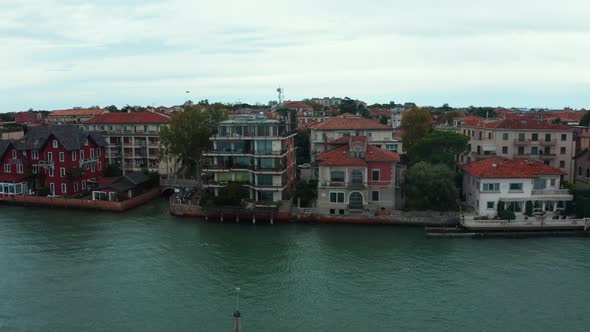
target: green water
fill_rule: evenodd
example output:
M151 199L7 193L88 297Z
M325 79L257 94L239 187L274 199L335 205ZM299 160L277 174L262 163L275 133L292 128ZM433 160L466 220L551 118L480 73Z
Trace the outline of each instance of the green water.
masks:
M442 331L585 331L590 327L590 239L569 238L477 240L467 239L426 239L420 228L408 228L343 225L260 225L211 224L169 217L163 200L124 214L103 214L88 212L0 206L0 331L230 331L235 304L234 287L241 287L240 309L243 315L242 331L398 331L419 330Z

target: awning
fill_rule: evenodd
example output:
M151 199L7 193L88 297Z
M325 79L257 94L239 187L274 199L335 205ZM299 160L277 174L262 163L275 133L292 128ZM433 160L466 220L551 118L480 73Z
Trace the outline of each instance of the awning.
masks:
M494 151L495 153L496 149L496 146L494 145L483 145L482 148L483 151Z

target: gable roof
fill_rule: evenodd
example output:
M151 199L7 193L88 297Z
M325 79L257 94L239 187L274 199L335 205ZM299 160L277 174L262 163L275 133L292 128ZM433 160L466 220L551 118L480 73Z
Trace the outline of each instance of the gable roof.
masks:
M519 159L510 159L498 157L479 160L462 166L462 169L466 172L474 176L481 178L535 178L541 175L566 175L566 173L560 170L545 164L537 160Z
M30 128L24 136L18 143L17 147L21 150L37 150L42 148L50 137L55 137L64 147L67 151L78 150L82 148L87 138L93 140L97 146L106 146L106 142L101 134L94 132L85 132L81 129L72 125L44 125Z
M4 156L8 151L11 146L15 146L13 141L9 140L0 140L0 159L4 157Z
M351 130L360 129L364 129L393 130L393 128L387 125L381 123L377 121L357 116L351 115L340 115L328 119L325 121L320 123L313 126L313 128L321 130L328 130L347 129Z
M146 175L142 172L131 172L116 179L110 183L99 187L95 189L111 189L119 192L123 192L135 188L140 185L149 181L150 177Z
M283 107L285 108L296 109L313 109L313 107L309 105L302 102L296 101L298 102L292 102L288 101L283 103Z
M57 110L53 111L48 114L48 117L63 116L87 116L103 114L109 112L105 109L67 109L63 110Z
M154 112L132 112L128 113L124 112L119 112L115 113L108 113L97 116L91 119L84 122L86 124L133 124L156 123L167 123L171 121L171 117L165 114Z

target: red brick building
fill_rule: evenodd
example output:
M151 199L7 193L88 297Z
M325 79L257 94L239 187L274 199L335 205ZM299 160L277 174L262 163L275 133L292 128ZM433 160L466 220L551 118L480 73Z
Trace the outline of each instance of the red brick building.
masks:
M2 166L0 170L0 193L7 194L26 194L31 190L38 190L46 187L52 195L69 196L76 195L89 190L96 186L97 181L103 174L106 166L104 148L106 143L100 134L85 132L75 126L42 126L31 128L21 140L7 141L0 141L0 160Z

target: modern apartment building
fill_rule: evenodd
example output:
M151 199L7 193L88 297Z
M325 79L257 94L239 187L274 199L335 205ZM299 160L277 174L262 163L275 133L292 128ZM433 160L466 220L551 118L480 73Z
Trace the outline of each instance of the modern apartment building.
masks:
M331 215L348 215L355 212L365 212L390 211L395 208L396 166L400 159L397 153L368 144L368 138L364 136L349 136L348 142L333 150L321 153L317 158L319 165L318 190L317 208L320 214Z
M347 143L351 136L365 136L369 145L384 149L393 152L402 153L402 143L398 132L390 126L381 123L375 120L367 119L356 115L344 114L330 118L323 122L315 125L311 127L310 144L311 157L313 161L320 153L329 151L340 146L342 142Z
M499 156L507 158L520 159L535 159L541 161L545 164L557 168L566 173L566 179L573 180L573 163L572 159L576 151L573 136L573 129L563 125L549 123L526 117L517 117L489 122L475 120L462 123L460 129L461 133L470 137L470 155L460 157L460 163L466 163L481 159Z
M463 190L467 205L471 207L481 216L493 217L497 215L497 206L500 201L504 202L506 209L511 210L518 215L524 213L526 208L526 202L530 201L536 211L554 212L565 208L566 202L574 199L567 189L561 189L561 179L567 174L559 169L549 166L538 160L530 159L510 159L498 157L483 159L462 166L463 171Z
M95 117L109 112L105 109L91 109L75 108L73 109L57 110L53 111L48 114L47 118L50 123L57 124L81 124Z
M154 112L123 112L119 113L110 113L99 115L87 121L83 125L87 131L98 131L104 136L107 142L106 157L109 164L118 164L124 174L131 171L139 171L146 169L164 174L169 174L176 171L175 165L165 161L160 162L160 134L161 128L169 124L171 120L171 115Z
M295 162L295 149L294 142L295 132L290 129L290 125L281 119L269 119L263 114L256 115L236 115L233 119L220 122L217 133L210 138L213 144L213 150L202 154L206 159L203 168L206 178L205 187L213 189L215 196L219 195L220 189L231 183L239 183L248 189L250 200L276 202L290 198L293 191L296 173Z

